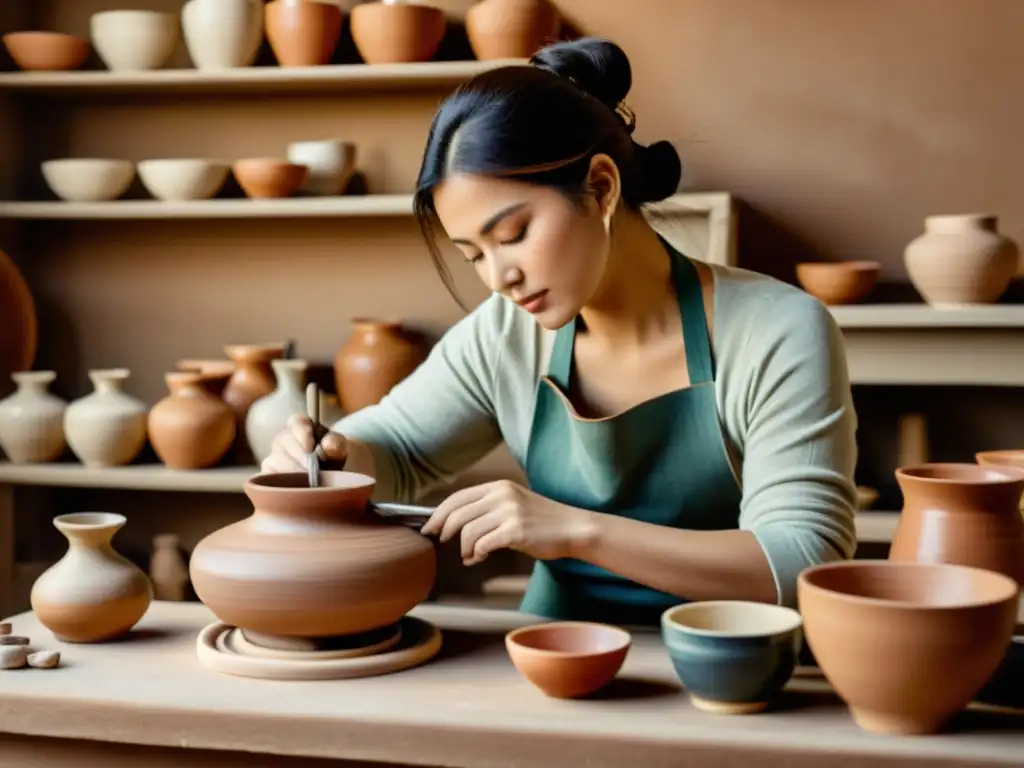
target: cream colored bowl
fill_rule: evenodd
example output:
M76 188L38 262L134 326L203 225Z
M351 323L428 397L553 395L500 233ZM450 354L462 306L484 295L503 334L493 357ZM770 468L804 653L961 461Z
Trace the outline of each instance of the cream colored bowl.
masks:
M117 10L95 13L90 20L90 33L94 48L106 66L113 71L142 71L158 69L164 66L173 52L178 41L180 30L177 14L140 10Z
M45 161L40 165L44 179L52 191L63 200L71 202L96 202L113 200L124 194L134 179L135 173L135 164L129 160L98 158L68 158Z
M138 162L138 174L144 186L155 198L166 201L198 200L211 198L219 191L226 181L230 168L228 163L202 159L151 159Z

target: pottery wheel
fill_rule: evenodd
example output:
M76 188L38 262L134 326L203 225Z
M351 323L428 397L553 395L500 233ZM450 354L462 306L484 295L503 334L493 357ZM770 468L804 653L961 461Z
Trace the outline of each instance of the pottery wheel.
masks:
M246 634L235 627L219 622L208 625L197 636L197 655L204 666L216 671L237 676L281 680L325 680L368 677L404 670L424 663L436 655L442 646L441 632L437 627L420 619L406 616L398 624L364 635L368 642L359 647L328 648L317 650L299 650L269 647L257 643L262 639L259 635Z

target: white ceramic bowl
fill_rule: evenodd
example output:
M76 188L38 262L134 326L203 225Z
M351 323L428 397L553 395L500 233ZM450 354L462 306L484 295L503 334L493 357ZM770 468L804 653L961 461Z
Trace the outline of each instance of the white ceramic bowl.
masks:
M144 186L155 198L166 201L198 200L212 198L224 184L230 171L230 163L201 159L151 159L138 162L138 174Z
M180 34L179 20L177 14L140 10L117 10L95 13L90 19L90 33L94 48L105 65L112 71L142 71L158 69L164 66L174 50Z
M67 158L46 161L41 164L42 173L46 182L52 191L63 200L71 202L97 202L113 200L124 194L134 179L135 173L135 164L129 160L100 158Z

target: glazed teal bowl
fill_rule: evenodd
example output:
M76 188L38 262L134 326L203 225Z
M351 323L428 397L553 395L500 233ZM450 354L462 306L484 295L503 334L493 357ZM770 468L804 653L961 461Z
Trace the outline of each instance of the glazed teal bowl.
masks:
M661 616L661 634L676 673L687 691L694 706L705 711L720 714L748 714L765 710L793 675L802 641L802 618L796 610L766 603L738 601L706 601L680 605L666 610Z

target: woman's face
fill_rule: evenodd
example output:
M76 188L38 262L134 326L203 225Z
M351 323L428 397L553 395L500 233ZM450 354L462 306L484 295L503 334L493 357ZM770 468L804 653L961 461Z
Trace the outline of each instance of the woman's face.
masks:
M608 257L609 239L601 204L591 196L582 207L556 190L515 181L467 175L453 175L434 190L434 204L440 223L488 288L509 298L531 313L542 327L556 330L571 321L595 294L604 274Z

